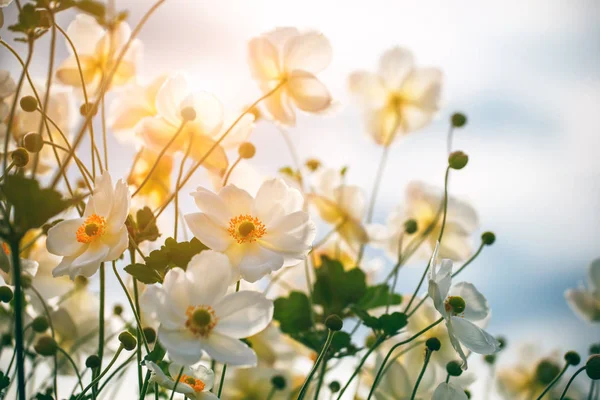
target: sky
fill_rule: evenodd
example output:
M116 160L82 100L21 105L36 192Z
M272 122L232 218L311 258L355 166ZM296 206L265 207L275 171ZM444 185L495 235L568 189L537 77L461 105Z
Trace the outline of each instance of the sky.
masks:
M281 25L320 30L330 39L334 50L333 63L319 76L332 92L337 103L334 112L324 116L301 115L290 134L302 158L315 157L331 167L349 166L347 181L370 190L382 149L367 138L359 108L353 103L347 89L347 76L356 69L375 69L380 54L396 44L413 50L419 65L438 67L444 71L443 106L434 123L394 144L378 198L374 221L382 223L403 197L406 184L417 179L442 187L449 115L458 110L467 114L470 123L455 134L454 147L470 154L469 167L452 175L450 193L468 199L479 212L482 230L494 230L497 239L462 276L485 294L492 308L491 333L505 335L511 343L505 360L514 359L517 342L537 342L548 350L573 348L585 352L590 342L600 339L600 330L579 320L565 304L563 292L585 280L588 264L600 254L598 242L600 235L600 129L600 2L593 0L517 1L476 2L472 1L318 1L168 0L149 21L140 35L144 48L141 79L147 81L163 72L182 71L190 75L195 88L216 94L232 114L261 95L249 74L246 59L247 40ZM251 137L258 149L253 163L265 176L292 162L277 129L261 123ZM137 22L152 2L120 0L116 7L130 9L130 21ZM407 268L398 288L411 292L423 267ZM126 174L127 157L120 157L111 167L112 176ZM111 137L111 146L124 154L134 154ZM45 68L42 55L32 69L41 76ZM16 68L2 52L0 68ZM73 15L65 13L58 21L65 26ZM206 182L200 173L190 188ZM67 49L61 42L58 55L64 57Z

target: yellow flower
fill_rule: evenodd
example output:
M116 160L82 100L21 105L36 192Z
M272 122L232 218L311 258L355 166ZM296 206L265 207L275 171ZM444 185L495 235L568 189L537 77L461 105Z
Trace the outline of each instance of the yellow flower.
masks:
M163 203L170 193L171 183L171 176L173 165L173 160L171 156L163 155L159 161L157 166L154 170L141 190L138 194L146 198L148 204L144 204L153 208L157 207ZM158 157L158 153L147 149L141 149L138 154L138 160L128 178L128 184L134 187L139 187L146 178Z

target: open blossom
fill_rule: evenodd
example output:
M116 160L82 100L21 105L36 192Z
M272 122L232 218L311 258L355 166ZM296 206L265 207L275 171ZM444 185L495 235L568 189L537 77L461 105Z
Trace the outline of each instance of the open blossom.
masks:
M465 392L462 388L458 387L453 383L441 382L435 390L431 399L434 400L468 400L468 397Z
M357 186L343 184L340 172L334 169L325 169L318 173L314 192L308 195L309 200L317 209L321 218L325 221L337 228L337 232L352 250L358 251L361 245L368 241L368 236L366 231L361 222L364 216L366 209L366 196L363 190Z
M389 146L397 137L422 128L429 124L439 107L442 76L441 71L435 68L415 68L413 55L409 50L398 47L394 47L383 54L379 62L379 69L378 73L359 71L352 74L349 79L350 91L357 96L364 107L367 127L369 133L378 145Z
M110 32L99 25L93 17L85 14L79 14L66 30L73 43L80 61L83 77L89 96L94 96L102 81L103 76L111 71L114 67L117 57L131 37L131 30L127 22L119 22ZM121 61L111 81L111 85L120 86L130 81L136 74L141 51L141 42L134 40L129 47L125 55ZM57 77L63 83L70 86L82 87L81 77L76 58L68 42L67 48L71 56L60 65L57 71Z
M424 233L427 228L433 225L423 245L420 246L415 255L426 259L436 246L437 241L442 225L442 208L444 197L443 190L426 184L422 182L412 182L407 187L405 203L389 216L386 227L374 225L370 227L370 234L375 244L384 248L391 259L396 260L398 256L399 237L405 230L405 222L410 219L414 219L417 223L418 230L411 237L418 237ZM446 217L446 223L443 236L438 251L439 257L459 261L467 259L472 254L472 246L471 237L479 225L477 213L471 205L452 196L449 196ZM411 243L411 239L402 241L404 250Z
M255 282L264 276L285 266L294 266L305 259L315 236L315 227L308 213L302 211L303 199L298 190L288 187L282 179L272 179L263 183L254 198L247 192L233 185L226 186L217 194L200 187L192 195L201 212L186 215L185 219L192 233L202 242L214 250L225 253L229 258L234 269L233 279L237 281L240 277L250 282Z
M314 113L326 110L331 105L332 99L325 85L315 76L329 65L332 55L332 48L327 38L321 33L315 31L301 32L294 28L289 27L276 29L251 40L248 46L250 71L265 95L277 87L278 89L262 102L267 111L273 119L285 125L295 126L296 118L294 106L304 111Z
M169 375L165 374L158 365L153 362L148 362L147 366L151 373L151 381L167 389L171 390L175 389L175 392L183 394L189 399L198 400L214 400L219 398L216 395L210 392L214 384L214 373L212 370L200 365L194 367L182 366L174 363L168 364ZM175 385L176 380L179 376L179 382Z
M432 255L428 292L433 301L435 307L445 320L448 336L453 347L463 361L463 368L467 369L467 358L461 344L469 350L479 354L492 354L500 350L500 344L495 338L476 324L485 322L489 316L490 310L486 299L472 284L464 282L457 283L451 287L452 281L452 261L448 259L437 261L437 248Z
M596 323L600 322L600 258L590 264L588 274L588 288L582 285L578 288L572 289L568 289L565 293L565 297L572 310L583 319L590 322Z
M228 259L225 255L208 250L193 257L185 271L179 268L172 269L167 272L162 285L148 286L141 299L142 303L160 322L158 338L167 351L171 360L184 365L192 365L198 362L204 352L219 362L235 365L257 365L257 358L255 352L239 339L251 336L265 329L272 320L273 312L273 303L257 291L243 291L227 294L227 289L232 280L232 270Z
M2 138L6 134L7 124L7 119L9 118L10 110L10 106L6 100L15 93L16 89L16 84L14 80L11 76L9 71L5 70L0 70L0 135Z
M54 276L68 275L73 279L79 275L90 277L96 273L102 262L116 260L124 252L128 245L128 234L125 222L128 215L131 198L128 187L123 180L119 180L113 189L112 180L109 173L105 173L96 179L94 191L86 206L83 217L65 220L55 225L49 230L46 245L49 252L63 257L62 262L52 271Z

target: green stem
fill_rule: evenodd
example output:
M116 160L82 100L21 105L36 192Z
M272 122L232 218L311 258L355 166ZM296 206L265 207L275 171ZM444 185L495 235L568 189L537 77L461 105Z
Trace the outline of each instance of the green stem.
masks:
M267 400L272 400L275 394L277 389L273 386L270 391L266 399Z
M104 325L105 311L105 266L102 262L100 266L99 283L100 287L99 298L99 323L98 328L98 355L100 362L98 367L94 371L93 377L95 378L102 368L103 355L104 351L105 323ZM98 387L97 383L93 388L94 398L97 397Z
M19 238L10 240L13 271L13 282L15 287L14 294L15 326L15 338L17 373L19 400L26 400L25 381L24 349L23 330L23 294L21 280L21 274L19 248L20 240Z
M76 400L81 400L85 398L85 393L97 384L100 380L110 369L114 364L119 356L124 347L120 346L119 347L116 352L112 359L106 368L87 386L83 390L79 395Z
M145 377L143 387L142 385L142 390L140 394L140 400L144 400L148 389L150 377L151 377L151 372L148 370Z
M423 366L416 382L411 396L411 400L414 400L420 383L422 379L431 357L432 351L428 349L427 348Z
M326 354L330 346L336 331L333 331L330 329L324 345L319 355L305 381L301 389L297 400L302 400L306 394L310 385L312 378L316 372L321 362L326 358Z
M72 366L74 371L75 371L81 390L85 390L84 389L81 376L79 372L76 364L70 355L63 349L59 346L56 348L65 356Z
M217 395L218 398L221 398L221 394L223 389L226 372L227 368L227 364L224 364L220 379L219 387Z
M51 331L51 337L56 340L55 334L55 330L52 319L49 307L48 306L40 292L33 286L31 286L31 289L34 293L42 305L45 313L48 320L49 327ZM57 390L58 380L57 376L58 372L58 362L56 354L53 357L54 369L53 373L54 387L54 393L56 398L58 398L58 388Z
M542 399L549 391L564 374L568 368L570 364L568 363L567 362L561 371L551 382L544 390L537 399L538 400Z
M587 368L584 366L580 368L572 375L572 376L568 382L560 398L560 400L562 400L566 395L570 386L576 377ZM538 399L541 399L543 395L547 392L549 388L547 388ZM563 371L558 377L563 374L568 365L568 363L563 370ZM554 384L554 380L550 385L549 387L550 387Z
M137 342L137 354L138 386L140 393L143 385L142 376L142 368L141 361L142 363L141 344L141 337L143 334L143 329L140 324L136 330ZM136 307L136 311L140 316L139 297L139 292L136 278L133 278L134 301ZM131 253L132 257L132 263L134 263L134 254L133 250Z
M319 396L326 372L327 366L327 359L326 356L323 360L317 383L317 386L315 392L314 400L318 400Z
M171 396L170 396L169 400L173 400L176 390L180 380L183 373L184 367L182 366L175 381L174 386L172 390Z
M372 352L378 348L381 343L385 340L385 337L381 336L383 337L379 337L372 347L368 349L366 353L360 361L359 364L344 387L343 387L338 396L337 400L341 399L345 391L346 391L353 380L358 374L360 370Z
M112 378L113 378L131 362L136 356L137 351L133 354L125 361L114 370L101 385L98 390L98 395Z

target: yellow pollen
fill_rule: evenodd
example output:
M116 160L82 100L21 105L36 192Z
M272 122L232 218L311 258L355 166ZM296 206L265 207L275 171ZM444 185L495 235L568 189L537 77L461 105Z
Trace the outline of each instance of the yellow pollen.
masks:
M266 232L266 228L262 222L257 218L250 215L240 215L233 218L229 221L228 233L240 244L245 243L251 243L262 237Z
M202 392L205 388L205 383L200 380L186 375L182 375L179 381L188 385L192 387L192 389L196 392Z
M199 306L189 306L186 311L186 314L188 318L185 325L190 331L196 335L205 337L209 335L216 325L218 321L215 312L212 307L201 305Z
M91 214L85 221L78 229L76 233L76 238L78 242L83 243L90 243L102 236L105 232L106 226L106 222L104 218L95 214Z
M6 255L10 255L10 250L9 246L5 243L3 241L2 246L2 248L4 252Z

